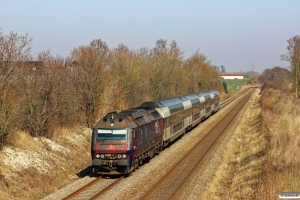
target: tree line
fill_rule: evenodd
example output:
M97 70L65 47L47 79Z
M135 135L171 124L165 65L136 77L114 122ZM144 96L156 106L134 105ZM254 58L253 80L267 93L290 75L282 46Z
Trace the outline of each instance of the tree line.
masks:
M31 55L32 39L27 35L20 35L14 32L5 35L0 31L0 135L1 145L5 144L7 136L14 131L26 131L35 137L44 136L52 139L55 130L61 127L85 126L91 128L106 112L117 111L131 107L135 107L146 101L214 88L223 92L222 81L214 67L204 54L198 51L188 58L184 58L184 53L175 41L168 44L167 40L157 40L155 47L151 49L145 47L131 50L123 44L119 44L116 48L110 48L102 39L94 39L90 44L77 47L70 51L70 55L66 58L51 55L50 50L44 51L35 56Z

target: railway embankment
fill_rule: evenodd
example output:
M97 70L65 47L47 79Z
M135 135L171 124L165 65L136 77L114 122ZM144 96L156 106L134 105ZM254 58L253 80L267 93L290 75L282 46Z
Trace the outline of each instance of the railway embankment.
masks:
M265 140L264 135L260 132L261 126L261 97L260 90L257 89L250 103L250 106L247 108L239 125L235 130L227 145L219 166L215 172L213 178L207 185L202 197L205 199L260 199L257 192L263 171L263 166L265 159Z
M7 144L0 152L0 199L38 199L43 197L48 194L53 192L78 179L82 176L88 163L91 163L90 148L90 129L75 128L72 130L59 130L56 137L51 140L43 137L35 138L23 132L18 132L11 134Z

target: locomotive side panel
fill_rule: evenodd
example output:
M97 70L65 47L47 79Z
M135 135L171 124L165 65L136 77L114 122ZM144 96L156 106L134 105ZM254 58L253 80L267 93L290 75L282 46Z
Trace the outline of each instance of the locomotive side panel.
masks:
M151 149L151 137L149 125L148 123L147 125L145 125L136 129L137 144L139 146L135 147L137 148L137 156L138 156L147 151L150 149Z

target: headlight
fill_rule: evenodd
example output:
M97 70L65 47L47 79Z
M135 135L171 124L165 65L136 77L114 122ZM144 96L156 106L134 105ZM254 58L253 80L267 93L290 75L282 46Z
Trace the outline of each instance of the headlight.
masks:
M96 154L96 158L100 158L100 155L98 154Z
M121 154L119 154L116 156L120 159L121 158Z
M126 158L126 154L123 154L123 158Z
M101 154L101 158L103 159L105 157L104 154Z

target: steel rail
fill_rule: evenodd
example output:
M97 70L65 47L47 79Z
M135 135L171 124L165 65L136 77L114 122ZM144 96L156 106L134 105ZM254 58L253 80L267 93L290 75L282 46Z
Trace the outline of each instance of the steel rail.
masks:
M86 185L80 188L66 197L62 199L65 200L69 200L85 190L96 183L102 179L102 177L98 177L98 178L92 181Z
M197 142L197 144L192 147L177 163L173 165L173 167L161 178L152 186L150 190L147 191L141 199L145 199L150 196L163 181L172 174L172 173L182 161L186 159L186 157L187 157L211 134L208 134L218 126L219 125L217 125L213 127L202 139ZM228 116L225 116L222 120L226 118ZM216 140L215 138L214 142ZM202 157L204 156L199 156ZM249 91L248 89L247 91Z
M121 177L111 184L109 185L98 193L91 198L90 200L92 200L96 199L110 189L114 186L121 182L122 181L124 177L123 176Z
M224 107L235 100L236 99L250 90L252 88L248 88L231 97L225 100L220 103L220 107L222 108Z

